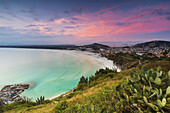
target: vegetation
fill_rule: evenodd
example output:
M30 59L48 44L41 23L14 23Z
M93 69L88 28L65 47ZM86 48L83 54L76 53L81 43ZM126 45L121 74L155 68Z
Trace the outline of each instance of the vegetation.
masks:
M170 42L168 41L158 40L154 40L156 41L151 41L137 44L132 46L132 47L137 48L143 48L148 47L152 48L159 47L163 45L167 45L165 46L170 47Z
M141 56L135 54L123 53L119 53L115 54L109 54L106 56L104 57L106 57L110 60L113 60L115 64L121 67L121 69L129 69L135 67L140 63L145 63L141 60Z
M2 99L0 99L0 112L3 112L4 103Z
M81 77L76 89L73 93L68 93L68 95L62 96L57 98L52 101L48 100L44 100L42 104L37 104L36 102L26 101L18 103L14 103L4 106L3 109L4 111L13 113L14 112L18 113L25 112L32 112L36 113L47 112L62 113L66 113L75 112L82 113L95 112L93 113L121 112L125 113L132 112L142 112L146 113L151 112L170 112L170 71L170 62L164 59L159 61L151 62L150 60L147 64L146 62L142 65L138 65L137 67L124 70L120 72L116 72L115 70L105 69L101 69L96 71L95 75L86 78L83 76ZM40 97L39 100L43 100L43 97ZM27 100L29 99L24 99Z
M132 72L130 73L131 79L128 80L128 88L121 84L119 84L116 88L116 89L119 99L123 99L125 105L129 106L127 107L134 111L153 112L167 112L169 111L170 103L166 100L169 100L170 88L170 70L168 74L164 73L161 69L161 67L158 67L157 70L150 69L149 71L148 67L144 67L142 70L140 65L139 68L136 73Z
M16 102L2 106L4 107L2 108L0 113L5 112L3 111L8 111L12 110L17 111L21 109L28 109L28 110L32 108L38 106L36 105L40 105L40 103L35 102L34 102L27 98L24 98L26 99L19 102ZM42 104L41 102L41 104L45 105L50 103L53 102L49 100L45 100L45 102L44 100ZM39 102L41 100L42 102L43 97L40 97Z
M38 106L39 105L44 103L44 98L45 100L44 96L39 97L41 98L37 98L36 102Z
M112 70L107 68L105 69L101 69L97 71L96 72L94 76L90 76L89 78L85 78L84 76L81 77L76 89L77 90L82 90L86 88L86 89L94 86L98 84L98 82L95 82L98 80L108 78L108 77L113 78L116 72L117 74L117 71L116 70Z
M144 65L150 63L148 64L153 64L154 62L161 61L170 61L170 58L166 57L167 56L159 58L158 57L150 58L152 57L149 57L153 55L149 53L148 55L148 53L141 56L133 53L129 54L130 53L123 53L119 52L121 53L112 54L108 54L104 56L103 54L103 56L110 60L114 61L115 64L119 66L122 70L127 69L133 68L140 64L140 65Z
M57 112L60 110L60 112L69 113L70 111L75 112L94 112L98 113L103 112L125 112L123 113L132 112L147 112L145 113L152 112L168 112L170 111L169 107L170 107L169 97L170 91L169 81L170 75L170 70L168 74L163 72L159 66L157 70L149 69L148 67L144 67L143 70L140 65L139 68L136 72L137 73L131 72L130 71L130 76L131 76L128 80L125 78L116 86L117 85L107 86L103 86L101 90L99 92L85 97L81 100L76 100L69 102L64 101L64 103L58 104L54 111ZM62 110L59 108L63 108Z

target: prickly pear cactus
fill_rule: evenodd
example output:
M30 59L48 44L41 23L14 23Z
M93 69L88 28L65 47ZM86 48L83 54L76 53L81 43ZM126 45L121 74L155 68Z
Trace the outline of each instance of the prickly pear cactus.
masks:
M151 69L149 71L148 67L141 68L141 66L137 66L140 67L136 73L132 72L130 72L130 77L131 77L128 81L128 83L130 86L134 96L133 101L135 103L141 108L141 110L145 111L145 110L149 111L162 112L170 112L170 104L168 100L170 100L170 70L167 74L162 71L161 67L159 67L155 70Z

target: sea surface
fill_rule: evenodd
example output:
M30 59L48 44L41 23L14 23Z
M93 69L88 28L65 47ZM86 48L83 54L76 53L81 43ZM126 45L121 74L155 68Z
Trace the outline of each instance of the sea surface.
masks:
M75 88L81 76L83 76L87 77L94 74L96 70L97 70L103 67L103 64L92 58L87 55L79 54L76 52L69 51L63 50L51 50L29 49L18 49L4 48L0 48L0 86L14 84L24 83L28 83L32 86L27 90L26 90L21 94L23 95L34 100L39 97L44 95L46 99L51 98L57 95L61 94L70 90L73 88Z

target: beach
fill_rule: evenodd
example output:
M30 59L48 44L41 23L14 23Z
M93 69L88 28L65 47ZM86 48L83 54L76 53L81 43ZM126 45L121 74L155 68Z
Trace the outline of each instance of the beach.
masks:
M120 68L113 63L113 61L106 59L108 58L102 57L101 57L99 53L95 53L84 51L72 51L78 54L85 55L90 57L94 59L101 64L103 69L107 68L112 69L118 70L116 71L119 72L122 70Z
M61 50L39 49L13 49L9 48L7 49L0 49L1 53L2 53L1 58L1 66L0 75L2 79L0 80L1 82L1 88L5 85L11 85L15 84L26 83L30 84L30 89L24 91L21 95L26 96L29 98L33 97L34 100L40 96L44 96L48 99L54 98L59 96L60 95L65 93L76 87L78 82L82 75L83 76L88 77L94 74L97 70L102 68L105 69L106 67L110 69L116 69L120 71L113 63L114 62L106 59L107 58L102 57L97 53L93 53L84 51L66 50ZM5 75L7 76L2 76ZM51 93L46 93L49 92Z

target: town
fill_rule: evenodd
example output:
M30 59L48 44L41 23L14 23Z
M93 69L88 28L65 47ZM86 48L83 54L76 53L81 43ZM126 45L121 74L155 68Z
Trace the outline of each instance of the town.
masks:
M148 57L152 57L150 58L157 57L159 58L164 57L170 57L170 51L169 42L167 45L166 43L160 44L155 44L155 42L158 43L162 41L153 41L152 42L148 42L146 43L150 43L145 46L145 43L141 44L133 45L133 46L117 47L111 47L104 45L96 43L95 43L91 45L85 46L81 46L78 48L76 48L76 50L87 51L96 53L100 53L103 56L107 56L107 54L112 54L121 53L119 52L124 53L136 54L138 55Z

